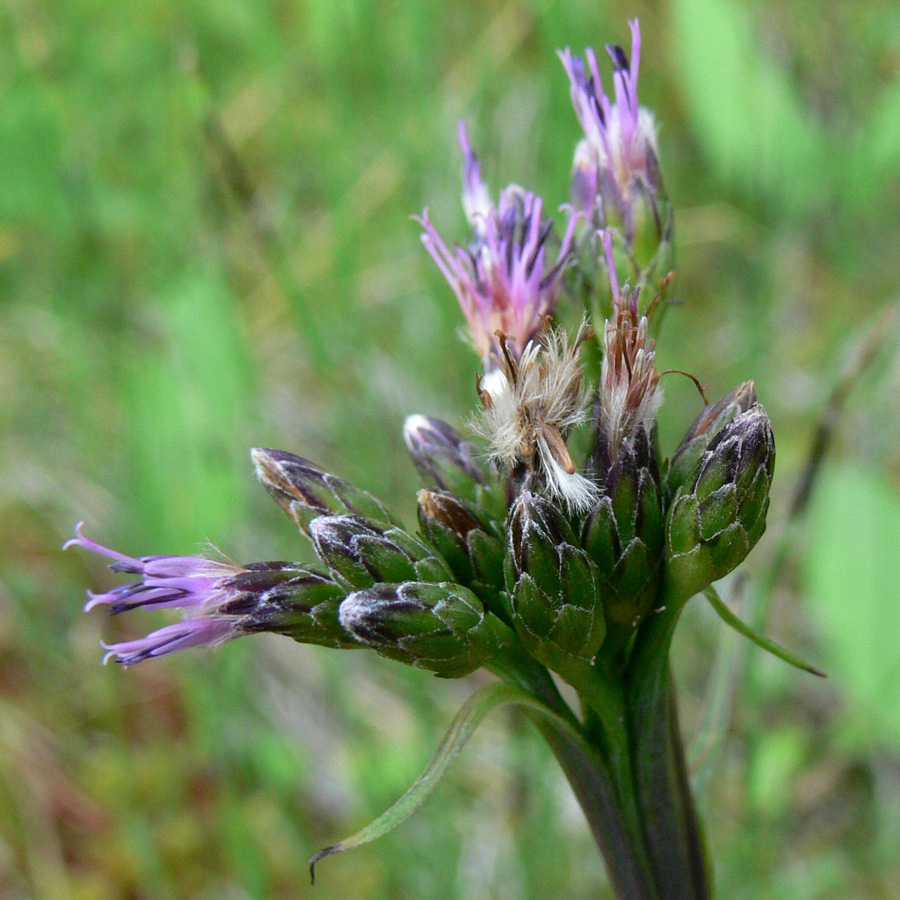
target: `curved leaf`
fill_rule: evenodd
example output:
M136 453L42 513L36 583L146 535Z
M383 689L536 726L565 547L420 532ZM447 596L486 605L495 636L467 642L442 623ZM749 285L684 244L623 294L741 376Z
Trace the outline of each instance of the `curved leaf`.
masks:
M311 880L315 882L315 866L324 857L358 847L374 840L389 832L409 818L428 798L440 782L450 765L459 754L482 720L492 711L505 704L514 704L541 714L580 743L584 738L573 725L555 712L546 704L524 690L505 682L495 682L481 688L472 695L457 714L424 772L393 806L367 826L349 837L317 852L310 860Z
M751 641L778 658L789 664L819 677L827 677L826 673L814 666L803 661L800 657L777 644L773 641L758 634L748 625L738 618L720 598L714 587L708 587L704 594L723 621Z

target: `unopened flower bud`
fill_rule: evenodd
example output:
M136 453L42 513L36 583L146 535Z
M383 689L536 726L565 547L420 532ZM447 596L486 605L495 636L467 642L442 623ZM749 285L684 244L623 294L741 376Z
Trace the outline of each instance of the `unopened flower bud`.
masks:
M582 533L583 545L597 569L599 591L607 621L635 628L654 606L661 583L665 535L655 451L647 431L640 428L635 438L623 447L605 476L603 495L587 516Z
M356 487L335 475L325 472L306 459L284 451L256 448L251 453L259 479L270 494L305 534L310 535L310 524L316 517L326 515L353 515L364 516L377 522L395 525L400 523L381 502L371 494Z
M510 588L513 595L514 622L522 642L538 660L563 674L574 660L589 661L597 652L607 631L598 591L595 567L581 547L569 523L558 508L548 500L526 491L520 495L510 513L508 559Z
M421 490L418 494L418 515L423 534L447 562L457 581L469 587L483 600L490 610L502 618L506 618L506 611L500 600L500 593L503 589L503 564L505 548L489 525L484 522L477 508L452 494Z
M399 584L378 584L349 595L340 606L340 624L352 635L385 657L434 672L441 677L458 677L469 673L479 667L493 646L492 631L486 620L482 602L470 591L455 583L432 583L408 582Z
M667 576L682 596L691 596L727 574L740 564L764 532L769 493L775 457L775 446L769 418L761 405L754 404L723 428L703 454L688 485L678 489L670 507L667 525Z
M450 492L473 502L478 499L478 486L487 484L487 475L477 461L477 448L448 424L438 419L422 415L411 415L405 420L403 432L406 444L415 465L427 487Z
M353 588L365 588L379 582L430 581L438 582L452 580L452 575L443 560L439 559L433 550L414 538L398 527L386 527L360 516L321 516L312 521L310 528L316 553L338 578Z
M678 488L685 484L695 474L697 466L702 456L722 430L740 414L748 410L757 401L753 381L741 383L715 404L708 405L693 422L669 462L665 478L665 489L667 497L673 497Z

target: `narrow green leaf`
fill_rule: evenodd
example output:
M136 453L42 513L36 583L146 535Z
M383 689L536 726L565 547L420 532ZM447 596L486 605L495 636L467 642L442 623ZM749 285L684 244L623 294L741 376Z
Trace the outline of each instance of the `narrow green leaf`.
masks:
M804 662L801 658L774 642L758 634L749 626L737 617L721 599L714 587L710 586L703 592L722 620L742 635L746 637L763 649L780 659L797 668L801 669L819 677L827 677L826 673L811 664Z
M310 861L311 880L315 882L315 866L324 857L355 848L379 838L404 822L425 802L440 782L450 765L459 754L482 720L492 711L505 704L513 704L540 712L557 727L566 732L578 742L582 742L583 738L574 726L556 713L546 704L524 690L508 683L500 681L484 686L474 693L459 711L424 772L396 803L367 826L349 837L317 852Z

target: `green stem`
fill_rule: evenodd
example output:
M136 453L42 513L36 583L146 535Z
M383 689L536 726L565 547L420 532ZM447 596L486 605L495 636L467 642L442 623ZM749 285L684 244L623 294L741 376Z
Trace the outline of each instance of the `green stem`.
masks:
M686 770L673 684L669 664L669 652L674 629L687 598L669 596L664 606L643 624L629 667L628 699L638 797L661 900L710 900L711 889L703 843Z
M526 711L545 739L559 762L587 819L591 832L605 862L614 891L619 900L659 900L659 895L654 885L650 861L636 814L637 808L630 782L625 788L626 799L621 795L619 779L602 752L588 743L588 739L576 741L570 732L555 725L546 718ZM523 653L504 649L492 659L490 668L506 680L518 685L538 697L563 718L572 722L581 732L581 725L559 692L548 671Z

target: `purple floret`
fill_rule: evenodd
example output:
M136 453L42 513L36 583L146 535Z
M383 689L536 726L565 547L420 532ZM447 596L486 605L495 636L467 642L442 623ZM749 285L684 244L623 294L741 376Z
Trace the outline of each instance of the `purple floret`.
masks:
M546 260L547 242L552 230L552 220L542 218L542 199L514 184L501 191L497 205L490 202L477 159L469 144L464 125L460 125L460 140L464 155L463 180L463 204L474 231L474 241L467 247L449 248L429 220L427 208L417 220L423 228L422 242L455 292L468 324L473 343L488 368L493 366L492 354L499 351L497 330L509 338L512 351L519 357L528 342L540 331L544 317L552 314L559 296L561 275L570 257L577 217L571 209L559 250L552 265Z
M629 21L632 37L631 61L620 46L606 47L615 69L612 76L614 103L605 93L596 56L591 48L586 49L584 59L573 55L568 48L558 54L570 80L572 101L586 137L576 150L572 186L573 203L581 211L593 216L598 198L612 205L625 220L626 230L630 230L635 192L657 190L660 181L655 127L652 115L638 104L638 90L641 38L638 20ZM601 211L601 220L605 221L606 214Z
M98 543L84 536L81 522L76 528L76 537L67 542L63 547L80 546L113 560L109 567L114 571L141 576L140 580L99 594L88 592L89 599L84 608L86 612L99 605L106 605L112 615L138 608L179 608L187 615L182 622L162 628L138 640L103 646L109 651L104 660L114 659L126 665L194 646L217 644L237 634L237 617L220 614L221 607L239 593L230 583L243 569L232 564L197 556L150 556L138 558L130 557Z
M192 647L203 645L210 646L220 643L235 635L234 621L224 618L203 617L189 619L161 628L140 639L112 644L100 643L108 651L104 658L104 665L111 659L126 666L135 664L142 661Z

